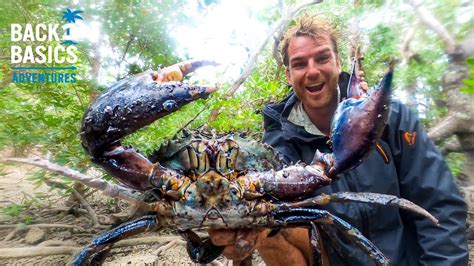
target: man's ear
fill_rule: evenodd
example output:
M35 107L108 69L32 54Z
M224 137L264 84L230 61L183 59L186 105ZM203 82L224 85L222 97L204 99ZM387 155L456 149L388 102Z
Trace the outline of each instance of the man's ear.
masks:
M341 73L341 69L342 61L339 56L338 54L336 60L336 64L338 71L338 73Z
M285 73L287 81L287 83L291 86L292 86L291 73L290 75L289 67L286 67L285 69Z

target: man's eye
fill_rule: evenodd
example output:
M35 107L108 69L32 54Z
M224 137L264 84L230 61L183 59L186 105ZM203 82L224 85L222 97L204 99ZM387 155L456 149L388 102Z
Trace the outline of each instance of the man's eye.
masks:
M305 64L301 62L297 62L299 63L293 63L291 67L295 69L299 69L304 68Z
M317 58L317 60L319 63L323 63L327 62L330 58L330 56L326 55L322 56L321 56Z

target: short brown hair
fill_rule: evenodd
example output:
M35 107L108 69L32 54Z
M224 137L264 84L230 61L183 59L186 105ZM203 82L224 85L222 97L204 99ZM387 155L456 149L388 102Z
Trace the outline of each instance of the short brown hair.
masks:
M298 19L294 25L290 26L283 37L282 43L280 51L283 61L284 65L288 66L289 62L288 53L288 48L291 41L295 38L301 36L308 36L314 38L325 36L329 37L332 43L334 52L338 55L338 34L331 22L310 15L304 15Z

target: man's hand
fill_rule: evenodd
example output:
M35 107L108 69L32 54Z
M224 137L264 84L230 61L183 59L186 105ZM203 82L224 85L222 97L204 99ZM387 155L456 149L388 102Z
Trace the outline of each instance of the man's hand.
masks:
M228 258L228 259L240 261L244 259L252 253L254 249L259 247L264 239L266 239L268 234L270 230L266 229L261 230L243 229L238 230L209 230L209 235L214 245L221 246L226 246L222 254Z
M272 231L269 229L255 230L251 229L229 230L209 230L209 235L214 245L221 246L226 246L222 254L232 260L239 261L243 260L252 253L256 248L264 261L268 265L306 265L309 263L310 249L309 243L308 230L304 228L289 228L283 229L277 235L270 237L267 235Z

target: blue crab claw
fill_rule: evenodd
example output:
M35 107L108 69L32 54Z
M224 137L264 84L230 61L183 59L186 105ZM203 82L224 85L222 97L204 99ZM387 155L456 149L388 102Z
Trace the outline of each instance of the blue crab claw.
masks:
M378 86L368 97L364 97L360 99L350 98L346 99L339 105L337 109L331 125L331 133L330 138L333 150L333 154L324 154L316 151L314 162L323 164L327 175L332 178L338 174L359 165L362 160L369 154L375 143L381 136L387 120L391 90L391 86L393 75L393 63L391 63L387 72Z
M365 91L361 88L361 85L359 80L357 77L357 61L358 60L354 59L351 68L351 72L347 89L347 97L350 98L356 99L360 99L367 96Z
M91 155L95 156L101 153L119 139L145 126L150 124L156 120L177 110L184 105L194 100L201 98L205 98L217 89L212 87L193 86L178 82L162 83L154 81L154 73L149 71L120 81L112 87L95 101L85 114L82 122L81 135L81 139L84 146Z

